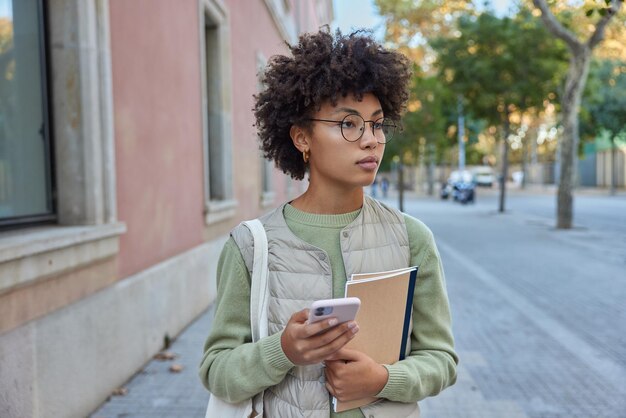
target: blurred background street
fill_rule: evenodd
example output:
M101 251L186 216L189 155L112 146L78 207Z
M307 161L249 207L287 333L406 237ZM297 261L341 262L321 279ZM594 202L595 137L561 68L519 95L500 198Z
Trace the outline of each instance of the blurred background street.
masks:
M423 403L424 417L624 417L626 409L626 306L621 302L626 296L624 282L626 263L626 195L616 199L593 195L577 195L577 227L569 231L558 231L553 226L554 199L547 195L512 192L509 200L510 210L504 214L496 213L497 201L493 193L480 190L476 205L443 204L435 200L418 199L407 202L407 211L423 220L434 231L445 267L453 313L455 335L461 358L459 382L441 395Z
M626 414L626 292L624 272L626 268L626 194L611 198L589 191L577 193L577 226L571 231L558 231L553 226L554 199L547 190L511 191L509 210L504 215L497 212L497 192L480 188L475 204L464 205L408 192L404 204L407 212L425 222L434 232L445 268L457 347L461 359L458 382L438 396L421 402L423 416L429 418L529 418L570 417L623 418ZM128 391L124 396L114 396L90 417L95 418L177 416L202 416L208 397L196 384L196 366L200 360L200 347L210 326L211 314L210 309L177 339L169 351L177 356L170 361L154 360L125 386ZM168 368L173 364L185 365L185 372L173 373ZM393 191L385 202L393 206L399 205Z

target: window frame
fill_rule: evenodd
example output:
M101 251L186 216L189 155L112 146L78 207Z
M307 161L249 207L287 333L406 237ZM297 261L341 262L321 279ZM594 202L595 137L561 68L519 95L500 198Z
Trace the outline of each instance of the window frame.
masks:
M276 194L274 190L273 177L273 166L272 162L266 159L261 149L260 154L260 177L261 181L260 188L261 192L259 201L261 209L266 209L273 206L275 202ZM261 51L256 51L256 58L257 80L257 92L261 92L264 87L261 81L261 76L267 64L267 60L265 56Z
M231 108L232 102L230 50L229 20L226 9L221 0L199 0L199 38L200 54L202 101L201 109L202 115L203 157L204 164L205 224L210 225L231 219L235 216L238 203L234 198L233 181ZM211 57L207 57L207 27L215 31ZM221 194L219 199L212 198L211 180L220 182L219 187ZM213 145L209 141L216 141L217 155L210 155L210 149ZM210 83L221 86L213 90L210 96L208 91ZM213 58L215 62L211 68L208 67L208 58ZM211 177L211 172L219 174L217 179ZM211 72L211 80L208 79Z

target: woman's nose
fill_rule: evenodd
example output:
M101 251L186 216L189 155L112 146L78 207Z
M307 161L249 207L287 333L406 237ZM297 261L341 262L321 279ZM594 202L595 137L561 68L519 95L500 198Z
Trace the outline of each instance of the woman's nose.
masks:
M361 146L364 148L375 148L378 144L377 140L374 133L374 122L365 122L363 135L360 140Z

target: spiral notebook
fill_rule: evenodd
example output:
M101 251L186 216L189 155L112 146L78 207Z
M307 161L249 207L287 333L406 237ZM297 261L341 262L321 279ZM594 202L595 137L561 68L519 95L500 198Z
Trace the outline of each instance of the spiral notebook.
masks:
M357 297L361 299L361 306L355 320L359 325L359 332L345 347L363 352L380 364L392 364L399 360L404 359L405 353L411 330L411 318L414 292L418 267L412 267L397 270L375 273L353 274L346 284L345 297ZM375 397L343 402L333 398L334 411L339 412L360 407L376 401Z

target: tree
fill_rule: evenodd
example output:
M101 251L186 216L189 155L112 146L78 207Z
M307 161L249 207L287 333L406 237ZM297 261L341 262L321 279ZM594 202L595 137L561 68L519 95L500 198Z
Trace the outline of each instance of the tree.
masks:
M449 36L454 29L456 20L461 16L468 16L475 13L475 8L471 1L465 0L375 0L379 13L385 20L386 29L385 41L408 56L419 65L427 64L429 53L427 40L437 36Z
M604 132L608 133L611 143L612 172L610 193L615 195L616 173L617 168L616 159L616 148L615 139L621 133L626 133L626 83L626 61L608 60L595 60L591 65L589 79L582 99L581 114L581 134L583 138L594 138Z
M546 35L545 29L534 22L527 9L515 19L498 17L485 13L477 17L467 16L461 17L458 22L459 37L447 38L439 38L431 41L431 45L437 53L437 63L440 73L456 92L466 99L466 108L477 118L486 120L490 125L501 127L503 145L502 170L500 189L499 211L504 212L505 190L508 165L508 139L511 133L511 114L525 111L533 107L542 107L547 97L555 92L557 86L556 82L559 64L562 60L563 47Z
M579 120L578 116L582 93L587 79L592 51L602 42L608 24L619 11L624 0L605 0L606 6L599 9L588 9L587 14L590 18L596 10L599 18L590 34L583 41L579 40L576 34L557 19L550 9L546 0L532 0L535 7L540 10L543 23L553 36L564 41L571 53L564 89L561 98L561 115L563 130L560 147L561 151L561 163L557 201L557 228L564 229L571 229L573 220L573 194L575 174L575 166L579 141Z
M436 156L440 156L443 149L447 147L446 138L447 120L449 116L446 112L450 93L437 77L426 75L415 65L413 78L411 83L408 110L402 120L402 130L396 134L396 138L389 144L385 155L393 156L410 155L416 157L420 156L421 148L419 142L423 140L434 146ZM410 161L402 161L407 164Z

